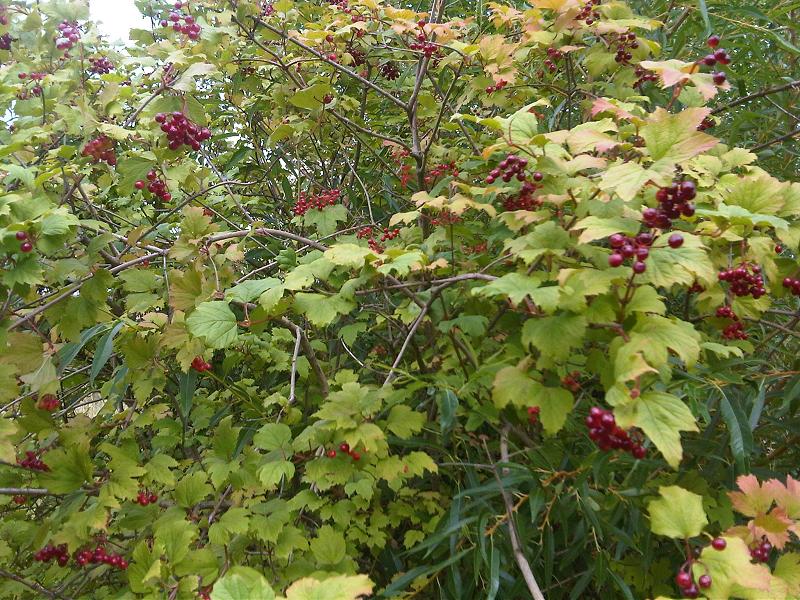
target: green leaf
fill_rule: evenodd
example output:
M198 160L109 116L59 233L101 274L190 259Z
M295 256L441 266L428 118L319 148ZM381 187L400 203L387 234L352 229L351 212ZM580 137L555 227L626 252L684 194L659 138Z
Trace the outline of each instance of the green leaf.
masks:
M203 472L195 472L184 477L178 482L175 488L175 499L178 506L189 509L204 499L208 495L214 490L207 482L207 475Z
M318 234L322 236L330 235L336 231L338 222L347 221L348 215L346 207L341 204L336 204L332 206L328 206L323 209L309 209L303 216L303 224L307 227L311 227L315 228Z
M346 551L346 544L343 535L330 526L326 525L319 528L317 537L311 541L310 548L313 555L319 565L336 565L344 559Z
M256 448L272 451L280 449L291 453L291 447L292 435L291 430L288 426L278 423L267 423L253 436L253 443Z
M224 348L235 342L238 336L238 329L236 316L230 308L227 302L219 301L212 301L201 303L186 321L188 329L193 335L203 338L206 344L212 348Z
M320 108L323 104L324 97L332 92L331 86L326 83L317 83L295 93L289 100L291 104L299 108L309 109L310 110Z
M222 577L215 582L211 595L212 600L275 600L275 594L265 578L256 570L248 567L234 566Z
M523 326L522 335L522 343L526 346L533 346L539 351L542 358L547 365L563 361L568 358L572 349L582 345L587 325L586 318L582 315L563 314L557 316L528 319Z
M405 405L395 405L391 410L387 419L386 428L393 433L400 439L408 439L412 434L420 432L426 420L426 414L415 411Z
M274 490L284 477L288 480L294 476L295 471L295 467L293 463L289 461L282 460L280 461L273 461L267 462L260 467L258 471L258 476L260 481L267 490Z
M630 343L633 348L641 351L651 365L657 367L667 362L668 356L667 349L673 350L690 369L696 362L699 356L701 335L691 323L675 318L671 319L655 315L639 315L636 326L632 330L630 334Z
M504 296L509 298L514 304L518 304L523 301L526 296L534 292L540 286L540 279L519 273L508 273L487 285L473 289L473 294L487 297Z
M685 539L697 536L701 533L708 522L703 506L703 498L678 486L659 487L660 498L652 501L647 505L651 521L651 530L656 534L678 539Z
M237 301L242 303L251 302L269 290L277 288L282 286L282 282L276 278L270 277L265 279L257 280L253 279L244 281L244 282L229 289L225 293L225 301Z
M325 251L324 255L326 259L335 265L345 266L358 269L364 266L365 259L374 253L371 249L354 244L345 243L334 245Z
M635 235L640 230L640 224L637 220L619 217L609 218L602 218L594 216L590 216L580 220L571 229L580 230L584 230L579 238L578 243L585 244L598 239L606 238L616 233L623 233L629 235Z
M680 431L698 431L694 417L687 405L674 395L655 391L648 391L643 394L633 403L616 409L621 425L628 426L633 425L642 429L645 434L656 446L672 468L677 468L682 456L682 449L680 439Z
M600 181L599 186L602 190L609 192L615 192L622 200L627 201L632 200L653 176L651 172L635 162L625 162L611 167L604 173Z

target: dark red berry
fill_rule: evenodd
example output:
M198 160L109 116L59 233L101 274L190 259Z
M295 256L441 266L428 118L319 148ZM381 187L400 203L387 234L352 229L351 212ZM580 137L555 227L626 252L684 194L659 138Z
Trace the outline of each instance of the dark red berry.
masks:
M720 37L717 35L711 35L707 40L707 45L712 48L717 48L719 45L720 41Z
M25 241L27 242L23 242L20 246L20 251L24 253L28 253L32 251L33 249L33 245L29 242Z
M715 550L721 551L725 549L727 545L726 539L718 537L712 540L711 545Z
M699 587L706 589L712 586L712 580L711 575L705 574L699 577L698 582Z
M673 233L668 239L668 243L671 248L676 249L682 246L684 242L684 239L682 235L678 233Z
M608 258L608 262L609 266L614 267L618 267L624 262L624 258L621 254L613 253Z
M690 573L686 571L679 571L675 577L675 581L678 586L683 589L687 588L692 585L692 577Z

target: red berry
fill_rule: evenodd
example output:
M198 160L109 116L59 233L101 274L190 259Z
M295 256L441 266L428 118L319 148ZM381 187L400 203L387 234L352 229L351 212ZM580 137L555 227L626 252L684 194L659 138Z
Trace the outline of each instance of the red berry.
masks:
M539 182L543 180L544 176L541 172L537 171L533 173L532 177L534 181Z
M678 586L683 589L687 588L692 585L692 577L690 573L686 571L679 571L675 577L675 581Z
M134 183L134 187L139 190L141 190L145 188L146 184L143 180L138 180Z
M20 251L24 253L28 253L32 251L33 247L33 245L29 242L25 242L20 245Z
M339 447L340 451L346 454L350 452L350 447L348 443L344 442L342 443L341 443Z
M354 451L350 453L351 458L355 461L359 461L361 457L360 453Z
M718 46L720 42L720 37L717 35L711 35L707 40L707 42L706 42L709 47L714 48L718 47Z
M640 261L636 261L632 263L632 268L634 272L634 273L639 274L644 273L646 270L646 265L644 262Z
M701 588L705 588L705 589L709 588L712 584L712 579L710 575L706 574L703 575L698 578L698 583Z
M726 539L718 537L712 540L711 545L715 550L721 551L725 549L727 545Z
M713 81L716 85L720 85L724 84L727 79L726 74L723 72L716 72L712 75Z
M783 251L783 247L781 246L783 245L777 244L774 249L774 252L777 254L781 254Z
M684 239L682 235L678 233L674 233L668 238L668 243L671 248L676 249L682 246L684 242Z
M17 240L22 241L26 240L28 238L28 234L26 232L22 231L17 231L19 232L16 232L15 236Z
M621 254L615 253L608 256L608 262L609 266L614 267L618 267L624 262L624 258Z
M326 454L328 458L334 458L338 455L337 454L336 450L332 449L328 451L327 452Z

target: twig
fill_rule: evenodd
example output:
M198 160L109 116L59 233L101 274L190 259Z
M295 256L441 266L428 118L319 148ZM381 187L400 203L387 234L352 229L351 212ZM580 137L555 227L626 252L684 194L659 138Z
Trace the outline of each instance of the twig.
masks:
M46 489L42 488L25 488L3 487L0 490L0 495L9 495L32 496L53 496L57 495L50 492Z
M529 563L524 554L519 540L519 536L513 516L514 508L510 498L503 485L495 464L492 460L487 444L484 439L483 444L495 478L498 484L505 505L508 524L509 537L515 559L527 586L534 600L545 600L540 588L536 580ZM506 433L501 433L502 437Z
M301 327L284 317L279 317L277 322L295 332L299 338L304 352L320 385L323 396L327 396L329 392L329 387L327 379L317 359L314 351L308 339L305 335Z
M291 364L290 387L290 393L288 401L288 404L292 404L295 399L296 380L297 370L297 364L301 343L301 333L299 327L295 333L296 339Z
M796 87L800 86L800 80L796 80L787 84L767 89L740 97L724 105L712 110L711 114L714 115L718 114L740 105L749 101L755 99Z
M70 598L61 594L48 589L35 582L31 582L24 578L8 571L0 568L0 576L7 578L22 584L31 589L49 598L55 599L70 600Z
M747 150L753 152L757 152L775 144L784 141L793 137L800 134L800 128L797 128L792 131L788 133L773 139L767 142L754 147Z

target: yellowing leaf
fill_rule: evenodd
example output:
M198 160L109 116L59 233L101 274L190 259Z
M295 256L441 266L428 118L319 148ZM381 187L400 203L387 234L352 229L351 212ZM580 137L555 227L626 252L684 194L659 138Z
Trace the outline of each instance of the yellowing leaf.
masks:
M710 112L708 108L689 108L677 114L668 113L664 108L658 108L651 116L646 124L641 130L641 135L644 139L651 158L658 164L671 167L675 163L682 162L710 149L718 143L717 139L707 134L697 131L697 127Z
M738 477L736 481L737 485L741 491L737 491L729 492L728 494L734 509L744 515L753 517L767 512L772 505L775 499L775 485L768 482L762 486L755 475L743 475Z
M599 184L600 189L607 192L614 192L621 198L626 201L632 200L639 192L642 188L654 175L636 162L623 162L609 168L603 175Z
M752 564L748 546L744 541L737 537L725 537L727 544L725 549L721 551L715 549L709 545L704 547L700 559L694 566L695 579L708 572L712 579L712 586L704 592L710 600L727 600L731 598L749 598L755 600L769 600L777 597L769 593L772 578L769 569L763 565Z
M286 590L286 597L278 600L358 600L370 594L373 588L372 582L364 575L353 576L339 575L320 581L315 579L305 578L297 581Z
M682 457L682 450L680 438L680 431L698 431L694 417L687 405L675 396L663 392L649 391L643 394L634 402L617 409L621 426L628 426L632 425L640 428L664 456L665 460L675 469L678 465Z
M647 505L651 521L651 530L656 534L678 539L690 538L699 535L708 523L707 517L703 508L702 496L688 491L678 486L659 487L660 498L652 501Z

